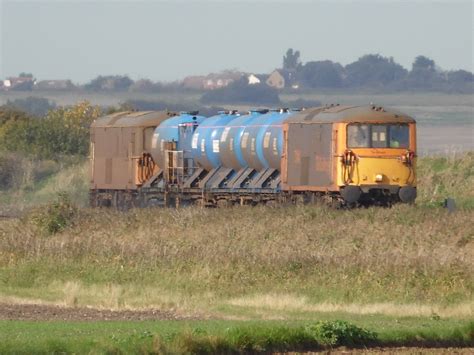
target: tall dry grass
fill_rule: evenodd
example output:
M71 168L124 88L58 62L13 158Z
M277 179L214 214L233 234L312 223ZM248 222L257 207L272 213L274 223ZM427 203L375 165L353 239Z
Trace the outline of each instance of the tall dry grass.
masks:
M448 197L454 198L458 201L458 205L470 208L474 208L474 152L462 153L452 151L442 156L430 156L424 157L418 160L417 172L418 188L418 195L417 202L420 204L438 204Z
M426 313L428 309L441 310L448 305L453 307L442 314L452 314L472 310L474 285L473 164L473 155L469 154L460 159L440 158L420 159L420 199L417 205L398 205L392 208L337 210L318 205L266 208L201 209L197 208L133 210L127 213L97 209L81 209L66 229L52 236L43 235L28 216L0 222L0 296L14 296L50 300L60 300L68 305L91 304L107 307L143 307L153 305L166 307L219 309L269 303L278 311L278 302L267 300L287 296L295 312L353 309L359 304L373 304L376 310L401 314L412 312L415 308L397 308L397 304L421 305L416 312ZM459 210L452 214L439 206L446 195L458 198Z
M240 208L224 210L183 209L179 210L139 210L123 214L111 211L84 210L75 222L75 226L54 236L46 237L37 232L34 225L25 220L4 221L0 228L0 261L3 285L14 287L50 283L57 280L77 280L87 284L136 285L133 287L155 286L167 292L189 295L209 295L219 298L232 297L255 293L300 293L313 301L360 302L419 302L441 304L463 302L472 298L474 264L472 211L462 211L452 214L440 209L418 208L410 206L399 206L389 209L373 209L349 211L337 211L318 206L314 207L266 208Z
M89 180L88 182L89 169L88 162L83 159L74 159L70 162L58 163L50 160L36 161L17 154L9 154L5 155L0 155L0 215L18 215L31 208L39 205L46 204L56 199L59 193L67 193L70 199L79 206L84 207L88 201L88 196Z

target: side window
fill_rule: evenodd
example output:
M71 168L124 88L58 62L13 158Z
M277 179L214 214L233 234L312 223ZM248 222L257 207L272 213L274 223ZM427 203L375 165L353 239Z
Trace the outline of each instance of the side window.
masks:
M347 135L348 135L347 139L348 139L347 143L349 148L361 148L370 147L369 125L361 125L355 124L353 125L348 125L348 131Z

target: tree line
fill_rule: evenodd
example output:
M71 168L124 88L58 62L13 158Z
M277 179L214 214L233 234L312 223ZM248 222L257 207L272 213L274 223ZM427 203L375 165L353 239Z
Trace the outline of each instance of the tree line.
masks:
M469 93L473 92L474 77L472 72L461 70L445 71L438 67L433 59L420 55L415 58L410 70L406 69L395 61L392 57L387 57L377 54L370 54L362 56L356 61L345 66L329 60L317 61L310 61L303 64L300 59L300 52L289 48L283 59L282 71L290 78L289 86L293 83L300 84L303 88L316 89L366 89L381 90L387 92L410 91L432 91Z
M279 70L285 78L285 89L318 91L327 89L343 91L359 89L380 92L423 91L433 91L451 93L474 93L474 78L473 73L465 70L456 70L446 71L437 66L433 59L421 55L416 57L413 62L412 66L409 71L395 61L393 57L385 57L379 54L368 54L351 63L344 66L339 63L329 60L301 62L301 53L290 48L283 57L282 66ZM149 93L178 92L189 91L182 82L162 83L147 79L133 80L128 75L100 75L84 85L68 86L66 90L82 90L90 92L140 92ZM255 88L251 90L264 95L266 100L271 102L275 102L275 94L261 89ZM29 82L17 86L17 90L33 90L34 86ZM233 89L235 91L242 88L248 89L245 84L235 83ZM29 73L21 73L20 77L33 79L33 75ZM240 93L236 96L246 96ZM261 76L268 76L268 74L261 74Z

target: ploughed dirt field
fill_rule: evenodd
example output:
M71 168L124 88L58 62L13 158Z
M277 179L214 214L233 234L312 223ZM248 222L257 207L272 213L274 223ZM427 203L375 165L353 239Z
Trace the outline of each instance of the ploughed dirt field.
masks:
M179 314L175 312L152 309L140 311L134 310L123 310L117 311L78 307L64 307L53 305L25 304L20 304L0 303L0 320L44 321L133 321L156 320L191 320L206 319L202 317Z
M435 354L439 355L443 354L470 355L474 354L474 348L429 348L409 347L405 347L383 348L377 347L379 348L361 349L335 348L336 349L322 351L318 352L310 352L304 353L304 355L319 354L337 355L362 354L387 354L385 355L394 354L424 354L422 355ZM302 354L300 353L286 353L291 355Z

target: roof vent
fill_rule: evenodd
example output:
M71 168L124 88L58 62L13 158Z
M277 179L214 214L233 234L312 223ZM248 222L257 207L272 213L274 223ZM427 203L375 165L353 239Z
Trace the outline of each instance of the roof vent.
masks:
M180 114L183 115L188 115L195 116L199 114L199 111L197 110L193 110L195 111L181 111Z
M237 115L239 114L238 110L222 110L224 111L219 111L218 114L223 115Z
M256 113L265 114L269 112L269 109L252 109L248 112L251 113Z
M371 109L378 112L386 112L384 108L381 106L378 107L376 106L372 103L371 104Z
M272 112L282 113L286 113L290 111L290 109L288 108L279 108L270 110Z

